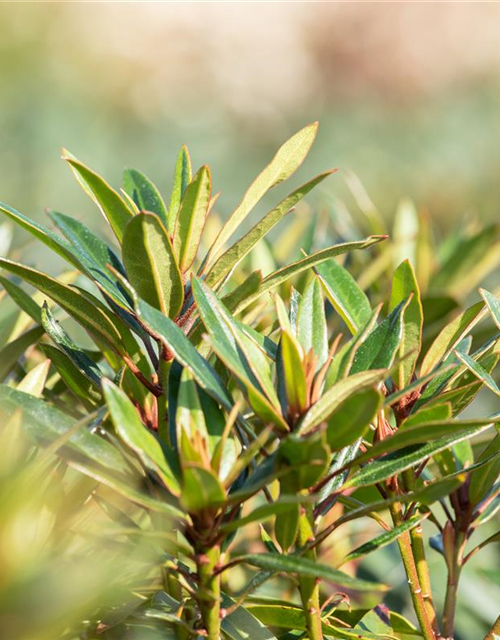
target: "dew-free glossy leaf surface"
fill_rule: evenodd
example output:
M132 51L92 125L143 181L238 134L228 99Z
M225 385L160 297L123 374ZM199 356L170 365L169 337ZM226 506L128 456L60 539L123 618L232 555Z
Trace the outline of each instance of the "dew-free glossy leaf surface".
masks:
M124 233L122 255L128 278L139 296L149 304L173 319L181 309L184 296L184 287L179 269L168 234L160 219L156 215L148 213L139 213L127 225Z

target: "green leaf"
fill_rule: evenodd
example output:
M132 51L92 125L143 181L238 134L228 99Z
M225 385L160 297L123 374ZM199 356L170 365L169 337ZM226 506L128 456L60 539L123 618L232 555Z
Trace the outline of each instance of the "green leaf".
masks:
M400 347L400 356L403 358L397 372L397 385L400 389L410 384L422 344L423 313L419 287L412 265L409 261L405 259L395 271L393 276L390 309L392 310L411 296L409 301L404 310L403 317L402 335Z
M264 278L258 291L254 294L247 297L235 310L235 314L240 312L259 297L293 277L308 269L316 266L333 257L353 250L364 249L369 247L385 239L387 236L371 236L363 240L350 242L337 245L321 250L284 267Z
M98 284L117 304L126 309L131 309L131 302L129 297L116 276L115 278L108 268L109 264L118 272L124 275L124 269L119 259L110 247L93 233L88 227L78 220L54 211L50 211L49 216L54 222L70 243L71 249L81 265L79 269Z
M319 563L313 560L291 555L261 554L246 554L237 558L238 562L243 562L262 569L291 574L318 579L322 579L339 586L359 591L375 591L388 589L385 585L366 581L352 577L327 565Z
M216 508L225 502L226 498L226 494L223 487L214 472L194 463L190 463L183 468L183 477L181 497L181 503L188 513L196 513L211 508Z
M168 214L167 209L159 191L149 178L141 172L135 169L127 168L123 174L123 185L126 192L132 199L135 203L140 211L146 211L157 214L164 225L167 226Z
M30 233L35 237L68 262L79 270L81 269L81 265L68 243L50 230L39 224L31 220L18 211L0 202L0 210L22 228Z
M223 608L232 612L221 620L221 626L225 637L231 640L276 640L276 638L267 627L262 624L253 614L248 611L246 607L240 606L234 607L236 603L230 598L226 594L222 594L222 602Z
M282 369L282 379L288 408L292 416L301 415L306 407L307 395L306 380L301 358L300 347L294 337L286 331L282 331L281 338L279 356Z
M178 326L163 314L140 299L136 310L144 322L161 340L174 355L176 359L192 373L197 382L209 395L222 404L229 412L233 405L232 401L225 387L217 374L208 362L200 354L187 338Z
M39 325L41 322L41 308L23 289L9 279L0 276L0 283L18 306Z
M378 369L389 368L393 363L395 357L400 346L403 333L403 323L404 311L409 301L403 301L374 329L359 346L354 357L350 371L353 374L370 369Z
M99 368L89 356L79 347L75 344L57 321L53 317L47 305L44 304L41 315L42 323L45 330L52 339L66 354L79 371L100 390L102 374Z
M319 175L301 186L284 199L239 240L235 243L218 258L208 273L206 280L207 284L212 287L217 287L231 272L235 267L268 232L290 212L294 206L318 184L334 172L328 171Z
M475 304L463 312L441 330L428 350L425 356L420 369L420 377L432 372L440 362L448 357L459 343L484 316L486 312L484 301Z
M419 524L426 516L422 514L423 515L418 515L406 520L401 524L388 531L386 531L373 539L361 545L346 555L343 559L339 566L364 556L372 552L384 547L398 539L401 535L409 531Z
M500 328L500 300L495 296L486 290L484 289L480 289L480 293L483 299L487 306L488 310L492 317L497 327Z
M271 627L276 627L295 631L300 630L304 631L308 628L303 608L288 602L272 599L267 602L246 602L245 607L262 622ZM322 630L323 636L339 639L371 640L376 637L379 640L387 640L379 636L375 636L369 633L365 636L360 629L353 633L346 627L337 627L331 624L330 620L324 619L322 623ZM334 611L333 616L337 621L339 617L344 617L345 611L335 612Z
M299 528L300 510L300 505L296 503L293 509L289 509L283 513L277 513L274 529L275 537L283 552L286 553L294 544L296 540Z
M135 487L134 479L139 487L140 485L137 478L123 480L122 478L111 474L105 469L92 464L70 461L71 466L80 472L96 480L100 483L113 490L133 503L151 511L166 514L182 520L184 515L179 510L162 500L157 499Z
M364 436L368 430L371 422L373 422L378 412L382 405L383 397L381 393L374 388L369 388L355 391L341 403L335 411L330 415L326 432L327 441L332 450L338 450L354 443L359 438Z
M371 307L368 298L347 270L335 261L331 259L317 266L316 269L325 290L327 296L335 309L342 318L353 335L357 333L369 319L372 313Z
M31 345L38 341L40 337L44 334L44 328L37 326L23 334L11 342L6 344L0 351L0 380L4 380L21 357Z
M356 473L343 486L343 490L353 487L369 486L387 478L398 474L403 471L416 465L437 453L488 429L492 425L488 425L484 427L464 429L445 437L423 444L412 445L388 454L376 460L371 462Z
M219 357L245 387L249 395L249 399L256 411L263 412L267 419L286 430L287 428L280 414L278 400L271 376L270 363L257 345L241 331L238 325L213 292L199 278L193 278L192 283L193 294L201 317L211 337L213 347Z
M129 280L139 296L149 304L172 318L176 317L181 309L184 296L184 289L179 267L176 261L168 234L160 219L156 215L148 213L142 213L133 217L126 227L123 239L123 259Z
M372 332L377 323L377 319L381 309L380 304L373 312L368 320L354 336L347 342L343 346L333 357L326 376L325 384L325 388L328 389L335 383L349 375L355 357L358 349Z
M109 318L102 304L90 294L60 282L51 277L36 270L0 257L0 267L20 277L46 295L59 305L80 324L93 335L99 336L114 350L119 350L122 343L122 338L115 325Z
M50 344L42 343L40 347L44 354L51 360L52 364L70 390L80 398L87 409L91 410L95 402L100 400L101 396L96 390L94 385L81 371L64 352Z
M209 208L211 196L211 175L208 166L203 166L196 174L186 189L175 221L173 235L173 249L179 265L180 270L183 274L190 268L196 257Z
M292 472L283 478L281 484L282 490L286 493L297 493L314 485L322 478L330 462L331 456L330 450L322 438L316 437L303 438L293 433L282 440L279 446L277 454L277 468L289 468Z
M23 416L22 425L28 436L41 445L49 445L68 432L77 425L76 421L43 400L0 384L0 414L7 417L22 408ZM115 447L98 436L91 433L83 427L73 432L60 452L74 460L90 460L107 469L122 473L129 470L125 460Z
M186 145L183 145L178 155L175 169L174 180L169 209L168 220L168 229L170 234L173 234L175 222L180 205L186 189L192 178L191 159Z
M207 261L209 265L232 235L238 229L249 213L265 194L270 189L281 182L286 180L297 170L304 160L310 149L317 133L318 123L314 122L301 130L281 146L269 165L263 170L250 186L241 202L222 228L215 242L211 248Z
M481 365L481 364L466 354L462 354L458 351L454 351L456 356L467 368L476 377L487 387L497 395L500 395L500 389L492 377Z
M155 435L143 425L133 404L126 394L109 380L103 379L103 390L107 405L116 431L124 443L135 452L145 466L157 474L171 493L178 493L179 486L175 477L166 460L161 446Z
M40 363L30 370L17 386L17 390L27 393L35 397L39 398L42 396L46 381L51 362L48 359Z
M374 386L382 381L387 375L387 370L372 370L368 371L362 371L356 374L341 380L331 387L309 410L304 417L300 425L299 432L302 434L306 433L322 422L328 419L333 413L337 409L354 393Z
M204 462L209 454L209 436L201 402L196 384L189 370L184 369L181 375L177 403L177 408L175 418L176 440L179 445L181 465L191 462Z
M104 216L108 221L119 242L122 242L123 237L127 223L133 217L133 213L120 195L107 184L103 178L75 158L66 156L65 158L72 168L74 172L83 182L83 186L87 193L90 191Z
M487 496L497 480L500 474L500 456L491 457L500 452L500 433L498 433L490 442L478 458L477 462L480 463L487 460L492 457L491 461L472 473L469 489L469 497L472 504L476 505Z
M306 355L311 350L317 359L315 368L317 372L326 363L328 356L328 339L324 303L320 284L317 278L313 278L300 300L297 315L297 337Z
M367 451L359 456L354 463L360 463L369 460L374 457L415 445L434 441L451 435L466 434L473 435L478 431L482 430L486 427L491 426L491 420L434 420L408 426L405 425L395 433L389 437L375 444Z

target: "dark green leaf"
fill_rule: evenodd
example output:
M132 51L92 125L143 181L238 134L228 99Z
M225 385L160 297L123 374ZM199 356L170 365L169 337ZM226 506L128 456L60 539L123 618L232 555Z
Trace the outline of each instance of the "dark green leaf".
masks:
M368 298L345 268L338 264L335 260L331 259L322 263L315 268L325 289L325 291L331 303L342 318L353 335L357 333L370 318L372 311Z
M156 186L152 183L150 179L141 172L135 169L127 168L123 174L123 185L126 192L132 199L135 203L140 211L146 211L154 213L159 216L163 224L167 226L168 213L164 202Z
M135 452L147 468L157 473L169 490L173 493L178 492L179 488L177 481L165 458L161 445L154 434L143 425L133 404L126 394L109 380L103 379L103 391L110 414L117 433L126 445Z
M303 577L308 577L325 580L339 586L360 591L374 591L386 589L385 585L354 578L340 571L334 569L329 566L316 562L313 560L290 555L260 554L247 554L237 558L237 560L265 570L272 570L278 572L296 574Z
M139 296L149 304L173 319L181 310L184 294L184 287L179 269L168 234L160 219L156 215L148 213L142 213L133 217L126 227L123 238L123 259L129 280Z

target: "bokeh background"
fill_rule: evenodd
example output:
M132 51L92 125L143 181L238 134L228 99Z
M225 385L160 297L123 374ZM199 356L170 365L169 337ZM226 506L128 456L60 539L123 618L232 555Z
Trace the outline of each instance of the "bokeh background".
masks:
M280 144L305 124L319 119L320 131L303 176L334 166L341 170L324 189L334 199L349 200L345 177L354 171L382 215L390 221L402 199L409 198L428 215L442 237L475 215L483 222L496 222L500 200L500 3L359 3L355 2L233 3L125 3L0 3L0 199L31 217L42 219L45 206L81 218L96 229L101 217L75 183L59 155L64 146L118 187L123 167L134 166L148 174L161 189L169 191L175 158L182 143L188 143L195 167L206 162L212 167L215 191L222 190L217 212L226 216ZM463 640L484 635L487 623L498 613L498 590L494 593L478 572L463 582L458 636ZM405 582L393 547L373 556L365 570L371 574ZM45 270L59 270L48 250L42 256L24 233L15 230L14 246L30 263L44 259ZM439 582L444 578L442 559L435 553L431 569ZM479 563L479 571L498 561L494 554ZM0 235L0 255L4 252L6 232Z
M216 189L224 191L219 206L222 214L229 212L243 190L281 142L303 125L318 118L322 126L310 160L308 175L329 165L356 172L381 212L390 219L400 198L409 197L429 211L439 228L448 229L472 211L485 220L495 220L500 199L500 50L498 43L500 4L476 3L203 3L0 3L0 199L31 215L39 215L46 206L78 215L87 204L59 158L59 148L64 146L116 184L125 165L137 166L161 186L170 184L173 162L181 142L189 145L195 165L206 161L213 167ZM342 195L343 180L340 173L328 188Z

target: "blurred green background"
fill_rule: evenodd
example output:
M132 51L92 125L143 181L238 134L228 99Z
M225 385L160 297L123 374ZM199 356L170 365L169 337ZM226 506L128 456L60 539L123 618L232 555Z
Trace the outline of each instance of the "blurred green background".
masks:
M0 3L0 87L0 199L35 217L47 206L80 216L91 210L59 159L59 149L64 146L118 185L122 168L129 164L144 170L161 187L169 184L175 155L181 143L188 143L196 166L206 161L214 169L215 189L224 191L218 207L227 214L248 183L282 141L307 122L320 119L320 134L308 164L308 173L333 165L356 173L383 214L390 218L403 195L429 211L439 229L451 227L466 214L476 211L483 220L495 219L499 200L500 148L500 52L498 45L500 5L444 3L183 3L65 3ZM341 174L328 187L336 195L344 193Z

